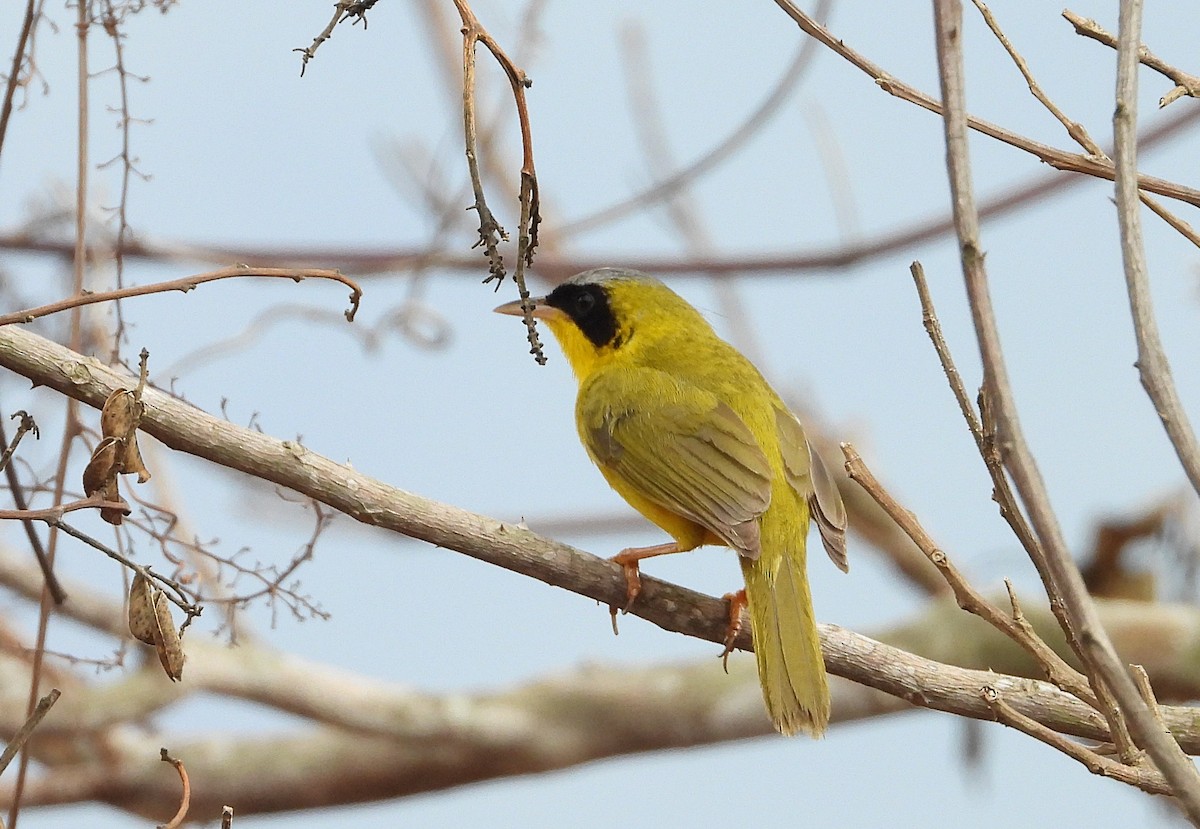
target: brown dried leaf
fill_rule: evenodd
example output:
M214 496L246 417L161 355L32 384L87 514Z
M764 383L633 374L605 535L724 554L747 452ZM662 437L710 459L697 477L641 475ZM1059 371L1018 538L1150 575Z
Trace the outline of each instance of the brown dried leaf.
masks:
M155 599L155 609L157 637L156 646L160 662L171 681L180 681L182 677L184 658L181 640L173 621L165 594L159 590Z
M123 452L123 441L119 438L105 437L96 448L83 473L83 484L85 495L90 496L98 492L105 491L110 483L115 483L117 475L119 471L118 466L119 457Z
M145 410L144 404L132 390L117 389L112 392L106 401L101 413L101 428L104 436L118 438L124 441L118 472L124 474L137 474L139 483L144 483L151 479L151 474L144 464L137 443L136 432Z
M122 473L127 474L137 473L139 483L144 483L151 479L152 475L146 467L142 459L137 441L136 431L125 441L122 462Z
M130 513L127 503L119 494L114 480L111 489L111 493L106 493L105 498L110 501L118 502L127 506L120 508L101 508L99 512L102 519L115 526L120 526L123 522L123 518Z
M120 494L117 477L120 470L120 458L124 452L124 442L121 438L105 437L96 448L83 473L83 485L86 496L99 494L106 501L126 503ZM99 511L102 519L113 525L120 525L129 511L127 507L123 509L111 508L104 508Z
M101 411L101 429L104 437L125 438L138 427L144 407L132 391L124 389L116 389L108 397Z
M128 623L131 634L138 640L151 645L155 645L158 625L152 587L142 574L138 573L134 577L129 594Z

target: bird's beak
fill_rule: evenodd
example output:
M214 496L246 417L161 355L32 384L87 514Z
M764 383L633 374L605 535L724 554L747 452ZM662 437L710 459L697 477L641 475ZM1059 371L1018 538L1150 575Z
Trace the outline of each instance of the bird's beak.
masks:
M545 297L532 297L525 301L531 308L532 317L547 320L562 316L563 312L555 307L545 304ZM519 299L501 305L494 309L495 313L520 317L524 315L523 301Z

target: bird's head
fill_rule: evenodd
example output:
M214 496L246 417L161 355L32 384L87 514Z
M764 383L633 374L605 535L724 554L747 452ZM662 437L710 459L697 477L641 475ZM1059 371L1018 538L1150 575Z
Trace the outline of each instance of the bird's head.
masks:
M562 348L577 377L584 378L602 361L653 336L691 330L698 322L704 331L711 330L702 316L677 294L656 278L638 271L613 268L601 268L580 273L563 282L545 296L528 299L534 317L545 321ZM495 308L496 313L523 316L522 300L516 300Z

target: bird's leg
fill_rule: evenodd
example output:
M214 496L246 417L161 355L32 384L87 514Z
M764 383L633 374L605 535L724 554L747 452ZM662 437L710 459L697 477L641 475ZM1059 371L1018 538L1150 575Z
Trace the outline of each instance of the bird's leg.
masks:
M733 593L727 593L722 598L729 603L728 624L724 641L724 651L720 654L725 672L728 673L728 656L734 649L734 643L743 628L742 612L748 605L745 588Z
M625 606L621 608L622 612L627 612L641 591L639 563L642 559L681 552L676 542L644 547L626 548L610 559L623 567L626 580L627 592ZM614 604L610 609L615 634L617 631L616 616L618 609Z

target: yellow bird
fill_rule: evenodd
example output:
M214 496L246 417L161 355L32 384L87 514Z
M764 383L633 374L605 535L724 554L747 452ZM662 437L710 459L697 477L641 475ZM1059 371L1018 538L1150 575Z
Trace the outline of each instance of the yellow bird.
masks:
M748 606L761 686L769 716L780 733L820 736L828 725L830 701L806 571L806 538L811 515L830 557L841 570L848 570L845 549L846 514L834 480L808 442L801 424L754 366L741 353L720 338L698 311L656 278L636 271L605 268L577 274L544 297L529 300L534 317L544 320L560 344L579 382L575 418L582 444L609 484L632 506L674 539L672 543L624 550L613 558L625 568L630 605L639 593L638 561L649 556L689 551L706 544L729 546L738 552L746 589L731 596L727 654L740 626L742 605ZM499 314L523 315L521 300L497 307Z

